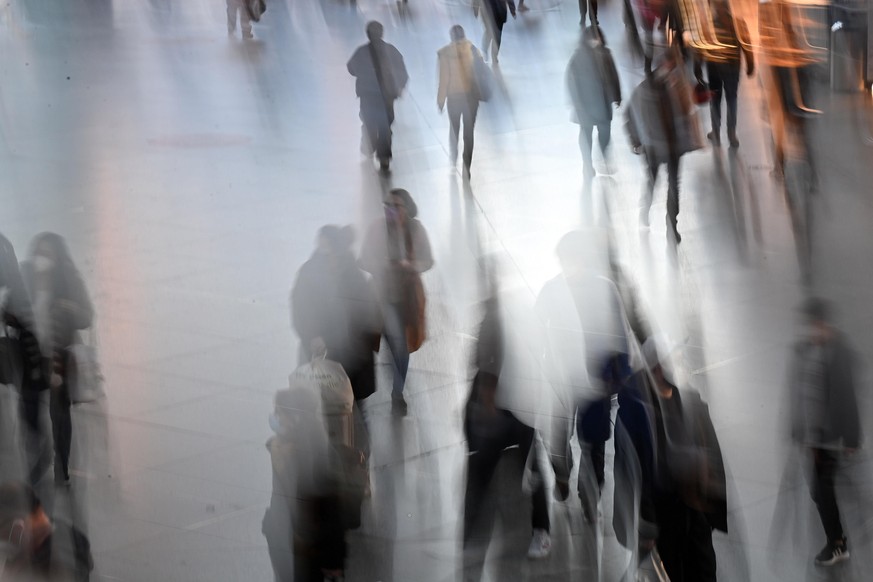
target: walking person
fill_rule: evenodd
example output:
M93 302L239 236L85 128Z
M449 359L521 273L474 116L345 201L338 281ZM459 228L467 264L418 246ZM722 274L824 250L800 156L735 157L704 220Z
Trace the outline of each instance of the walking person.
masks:
M243 40L249 40L253 39L252 26L252 19L244 0L226 0L227 16L227 26L228 36L234 36L236 29L238 19Z
M861 444L860 421L856 396L854 356L845 336L835 328L831 322L828 304L821 299L811 298L804 303L802 310L807 328L806 335L795 344L791 358L789 371L791 436L793 441L808 451L813 463L813 477L809 486L827 538L826 546L814 557L817 566L830 566L848 559L850 555L835 492L835 477L842 455L852 455Z
M282 390L276 394L274 411L270 418L270 425L275 434L266 444L271 457L272 475L272 499L262 521L262 532L265 536L276 582L320 582L342 576L346 557L346 544L342 518L341 503L337 478L331 466L328 438L322 420L319 395L300 387L294 390Z
M592 157L594 128L597 128L600 150L606 162L611 135L611 124L613 116L613 104L621 106L621 90L617 71L611 52L606 45L602 30L597 26L590 26L584 30L580 44L571 58L566 71L566 81L573 105L574 119L580 126L579 143L583 158L583 167L586 178L593 178L595 174Z
M439 85L437 103L440 113L447 105L450 124L450 152L453 164L457 162L459 134L463 120L463 138L464 142L463 159L465 177L469 178L473 152L475 123L481 97L476 76L475 63L477 59L481 60L482 56L479 52L465 36L464 29L459 25L454 25L450 30L451 43L438 50Z
M736 132L738 91L741 67L741 56L745 61L747 77L754 75L754 53L749 49L750 41L748 29L744 21L732 13L729 0L711 0L714 29L718 42L725 47L720 52L718 61L713 56L706 60L706 68L709 88L712 92L710 106L712 130L707 136L715 146L721 145L721 108L723 95L726 102L727 116L727 132L729 143L732 148L740 147Z
M502 407L499 391L506 349L499 300L494 296L485 301L485 312L480 328L475 357L476 372L465 409L464 429L469 451L464 507L463 545L468 548L481 518L486 495L504 450L516 445L531 467L532 536L527 555L532 559L546 558L551 552L550 521L544 479L541 475L534 428L526 424L510 411Z
M356 93L360 100L360 118L362 122L362 131L361 152L369 156L375 152L381 171L388 172L392 156L392 135L391 126L394 120L394 101L400 96L408 81L408 74L401 53L392 45L383 40L384 29L382 24L376 21L370 21L365 28L369 42L356 50L347 64L348 72L356 78Z
M508 14L516 18L516 7L513 0L476 0L473 8L475 17L481 12L484 26L484 31L482 44L484 60L487 60L490 51L493 64L498 65L498 55L502 40L503 28L508 19Z
M368 230L361 251L359 263L363 269L373 275L382 309L384 335L392 355L394 367L392 394L392 409L395 414L405 416L407 412L407 404L403 395L409 363L409 355L421 346L425 338L425 296L420 274L432 268L434 262L426 230L417 217L417 206L409 192L403 189L393 189L384 205L384 218L377 220Z
M41 412L41 393L48 388L48 369L40 347L30 297L26 289L14 248L4 236L0 233L0 324L3 334L3 348L0 352L0 383L17 389L20 395L20 406L24 432L22 436L25 446L26 471L29 485L36 486L51 461L43 452ZM0 444L5 449L2 458L2 474L12 477L19 470L18 451L12 450L15 439L13 422L4 422L4 434L8 441Z
M79 340L79 331L90 327L93 319L93 308L85 285L63 238L56 234L47 232L39 235L33 241L29 259L22 264L22 275L33 305L37 334L45 357L51 361L50 392L50 411L54 448L54 475L56 483L70 484L69 464L72 438L70 383L75 362L71 349Z
M627 114L627 128L634 153L644 154L648 173L648 183L641 202L640 220L643 226L648 226L650 209L660 166L667 165L667 237L676 244L681 243L681 237L678 231L680 160L685 153L702 148L702 135L694 106L691 101L678 50L674 46L666 53L656 70L646 75L645 79L632 93Z

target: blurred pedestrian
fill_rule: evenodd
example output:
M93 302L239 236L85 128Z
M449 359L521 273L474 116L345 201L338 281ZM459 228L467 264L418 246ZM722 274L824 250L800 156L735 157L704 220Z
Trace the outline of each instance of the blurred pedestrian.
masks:
M465 36L464 29L459 25L455 25L450 29L451 43L438 50L439 85L437 103L440 112L447 104L450 124L450 151L453 164L457 162L459 134L463 120L463 138L464 142L463 159L465 177L469 178L473 152L475 123L481 96L479 90L475 62L482 59L481 54Z
M356 93L360 100L360 118L362 122L362 132L361 151L366 155L372 155L374 150L382 172L388 171L392 155L392 135L391 126L394 120L394 101L400 96L408 81L408 74L401 54L395 47L383 40L384 29L382 24L376 21L370 21L365 28L369 42L356 50L347 64L348 72L356 78Z
M849 558L849 547L843 528L835 490L835 479L842 455L852 455L861 444L861 432L855 384L855 357L845 336L835 328L831 322L828 303L818 298L810 298L804 304L802 310L806 326L806 333L794 346L789 369L791 436L793 441L807 450L813 462L813 477L810 486L828 542L815 558L815 564L822 566L830 566Z
M648 182L641 204L640 222L647 227L649 223L649 213L659 170L662 164L667 165L667 227L668 237L678 244L682 240L677 228L679 209L680 157L686 153L702 148L703 142L696 111L690 97L690 93L678 50L674 46L664 54L660 64L632 93L627 114L627 128L634 153L644 154L648 171Z
M550 522L544 479L540 469L541 464L536 444L536 430L521 421L511 412L498 406L499 381L505 356L503 325L497 297L491 297L485 301L485 312L480 328L475 358L476 372L465 409L464 429L469 451L464 506L464 520L463 541L465 548L469 545L481 517L486 494L504 450L517 445L531 472L532 536L528 551L528 558L539 559L547 557L551 551Z
M503 28L508 19L508 14L516 18L516 7L513 0L474 0L473 10L477 18L481 12L484 28L483 41L482 39L483 56L486 61L490 52L494 65L498 64L498 55L502 40Z
M226 0L227 16L227 24L228 36L234 36L238 19L243 39L248 40L253 39L251 16L246 5L246 0Z
M643 372L642 385L648 387L647 399L651 402L654 462L652 477L642 479L653 489L645 495L651 500L657 531L656 546L671 582L715 582L717 565L712 542L712 530L727 532L727 507L725 470L716 434L706 405L695 391L678 389L673 382L671 368L665 361L667 354L662 340L651 336L642 348L649 374ZM645 448L637 452L641 459L650 453ZM651 548L650 540L641 544Z
M76 363L72 350L73 345L79 342L79 332L91 326L93 318L93 309L86 287L63 238L56 234L47 232L36 236L32 243L29 259L21 265L22 275L33 305L37 333L44 356L51 360L50 393L50 411L54 448L54 476L57 483L70 484L69 462L72 439L72 429L70 384Z
M607 47L602 31L598 26L590 26L584 30L580 43L570 60L566 73L566 81L574 109L574 120L580 125L579 142L583 157L583 165L585 176L591 178L595 173L592 157L593 141L593 129L597 128L601 154L607 164L613 114L613 104L620 106L622 98L618 74L611 52Z
M563 236L556 248L562 273L549 280L538 295L535 308L545 329L545 364L552 389L557 396L553 414L551 457L556 477L556 496L563 501L569 493L569 479L574 463L571 442L574 426L581 451L577 490L586 519L594 519L604 480L605 443L610 438L611 385L604 381L601 373L608 354L627 350L619 289L612 280L606 230L573 231Z
M343 528L338 483L331 469L329 445L321 414L319 396L305 389L279 391L276 395L274 412L270 418L270 426L276 434L266 444L271 457L273 486L270 505L263 519L262 531L266 537L276 582L321 582L328 576L338 577L343 574L346 554L345 532Z
M323 343L328 358L341 364L352 383L355 399L359 401L369 397L375 390L374 352L378 352L382 328L381 315L375 291L368 277L358 266L352 248L355 234L351 228L326 225L319 230L314 252L298 273L290 298L292 324L301 341L301 364L312 359L312 344L317 341Z
M409 363L409 354L417 350L425 340L425 295L421 274L434 266L427 232L417 217L418 209L410 193L402 189L393 189L384 205L384 217L376 221L368 230L361 251L359 263L363 269L373 275L382 309L384 326L383 331L392 355L394 366L392 397L392 408L395 414L403 415L407 414L407 404L403 395Z
M729 0L711 0L713 24L717 40L724 47L719 52L706 58L706 66L709 89L713 92L710 104L712 130L707 136L716 147L720 145L722 95L724 95L727 111L727 133L731 148L740 147L736 133L738 92L741 64L741 56L745 59L746 73L750 78L754 73L754 55L749 47L751 42L747 26L743 20L732 13Z

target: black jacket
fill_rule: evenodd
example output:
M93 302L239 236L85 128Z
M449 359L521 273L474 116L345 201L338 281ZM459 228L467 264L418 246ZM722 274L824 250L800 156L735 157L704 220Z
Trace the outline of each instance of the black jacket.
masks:
M855 386L855 373L854 356L844 336L838 332L827 345L825 360L825 386L827 394L827 402L823 417L825 433L822 438L826 442L834 441L848 448L856 448L860 446L862 438ZM801 377L805 353L811 345L806 341L800 341L794 345L789 372L789 389L791 393L789 404L792 439L799 442L803 439L803 425L804 421L801 403Z

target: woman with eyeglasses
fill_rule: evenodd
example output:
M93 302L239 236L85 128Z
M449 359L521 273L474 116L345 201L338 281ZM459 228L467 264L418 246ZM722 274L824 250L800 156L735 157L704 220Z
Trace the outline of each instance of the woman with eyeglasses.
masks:
M384 205L384 219L377 220L370 228L364 241L359 262L362 268L373 275L383 312L383 333L391 351L394 365L392 396L392 409L395 414L402 416L407 414L407 404L403 396L409 361L409 355L421 346L425 338L425 296L420 274L430 269L434 263L426 230L417 219L417 207L409 192L403 189L393 189Z

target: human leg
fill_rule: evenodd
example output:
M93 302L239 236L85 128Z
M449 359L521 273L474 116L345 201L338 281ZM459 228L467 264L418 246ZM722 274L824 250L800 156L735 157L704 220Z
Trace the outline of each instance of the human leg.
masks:
M712 131L709 137L715 145L719 145L720 141L721 117L721 111L722 97L724 92L723 87L723 81L721 71L721 65L717 63L707 62L707 73L709 88L712 93L710 104L711 125Z
M458 155L458 145L460 128L463 105L462 101L455 98L449 97L447 106L450 125L450 134L449 138L450 146L450 154L453 163L456 163Z
M466 106L463 111L463 117L464 149L463 158L465 169L469 172L471 165L473 153L474 139L474 130L479 104L477 98L471 97L467 99Z
M392 399L402 400L409 362L409 354L406 340L404 323L401 304L383 304L383 316L385 337L391 350L394 369L392 393Z
M834 479L838 462L837 455L833 452L820 449L813 449L814 460L814 475L812 496L815 503L829 543L843 539L844 534L836 498Z
M736 135L737 113L738 103L738 89L740 77L740 62L722 64L722 82L726 100L727 118L727 133L732 147L736 147L739 145Z
M671 159L667 163L668 179L667 210L667 218L668 226L672 228L673 234L677 243L681 242L681 237L678 232L677 226L679 210L679 157L671 155Z
M593 143L593 126L585 123L580 123L579 144L583 160L583 170L586 176L594 176L594 171L592 153Z

